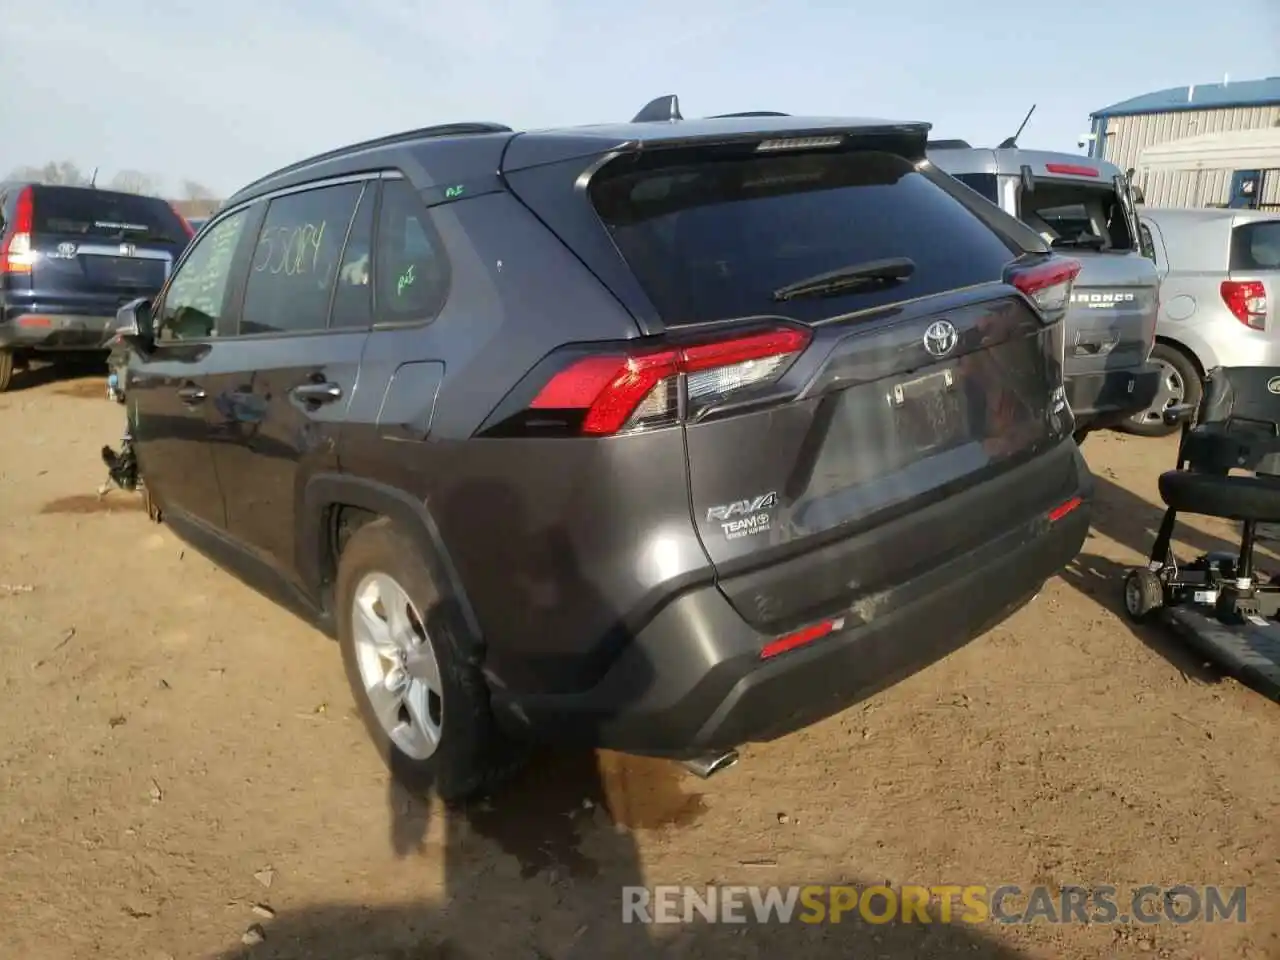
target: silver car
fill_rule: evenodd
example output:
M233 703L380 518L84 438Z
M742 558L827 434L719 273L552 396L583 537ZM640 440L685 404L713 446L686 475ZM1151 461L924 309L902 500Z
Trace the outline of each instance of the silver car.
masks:
M1136 213L1129 181L1118 167L1099 159L1005 146L995 149L974 148L962 141L934 141L927 154L932 163L1033 228L1056 250L1081 262L1066 321L1065 387L1078 424L1077 440L1092 430L1126 424L1130 416L1151 406L1159 388L1160 371L1147 361L1154 344L1159 282L1156 270L1140 249Z
M1280 314L1275 306L1280 295L1280 211L1233 209L1167 209L1139 207L1142 242L1162 278L1156 342L1151 359L1161 367L1161 387L1151 407L1135 416L1125 427L1131 432L1155 437L1169 432L1160 415L1164 407L1180 403L1197 403L1202 395L1203 372L1217 366L1280 366Z

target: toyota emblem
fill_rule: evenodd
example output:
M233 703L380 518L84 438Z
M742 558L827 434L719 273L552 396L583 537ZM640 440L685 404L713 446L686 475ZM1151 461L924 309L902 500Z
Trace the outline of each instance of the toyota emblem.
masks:
M78 248L76 244L72 242L62 242L57 245L56 252L56 257L69 259L75 256Z
M929 354L936 358L943 358L954 349L958 340L958 335L956 329L952 323L946 320L938 320L929 325L923 337L923 343Z

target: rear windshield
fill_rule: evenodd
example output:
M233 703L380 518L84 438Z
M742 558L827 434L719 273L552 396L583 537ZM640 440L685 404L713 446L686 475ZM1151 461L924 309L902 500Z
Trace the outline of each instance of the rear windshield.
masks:
M1020 199L1020 218L1055 248L1127 252L1137 249L1121 200L1113 184L1098 184L1076 181L1057 181L1038 179L1032 193L1023 192Z
M1280 270L1280 220L1249 223L1235 227L1232 233L1230 268L1231 272L1260 272Z
M661 154L621 158L592 179L591 199L617 245L667 324L684 324L747 316L780 315L810 321L999 279L1015 250L964 206L900 157L878 151L753 156L719 159L687 154L675 164ZM831 295L775 301L775 289L831 271L873 261L908 257L916 268L907 279L847 288Z
M152 241L185 245L187 238L181 222L171 207L162 200L150 197L90 189L41 186L34 189L34 232L140 242Z

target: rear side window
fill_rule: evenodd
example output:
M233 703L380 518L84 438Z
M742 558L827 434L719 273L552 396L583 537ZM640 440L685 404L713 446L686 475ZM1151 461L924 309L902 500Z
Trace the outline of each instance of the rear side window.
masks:
M375 262L377 318L380 323L417 322L434 318L442 307L448 290L449 270L442 242L414 188L406 180L389 180L384 183L380 208Z
M990 202L999 204L999 196L996 174L977 173L979 174L957 174L955 178L977 192Z
M1080 181L1048 181L1040 179L1032 193L1023 192L1020 199L1020 218L1039 233L1056 248L1130 252L1138 248L1130 230L1125 208L1113 184L1102 185Z
M1232 230L1230 268L1231 272L1260 272L1280 270L1280 220L1242 224Z
M185 246L189 239L181 220L167 202L156 198L84 188L36 186L33 195L34 232L116 241L169 243Z
M591 181L591 198L614 241L666 323L675 325L766 314L808 321L995 280L1015 254L1010 246L966 208L899 156L881 152L861 151L701 159L696 155L677 165L663 165L662 155L617 160ZM774 290L819 274L872 261L906 257L916 266L907 280L848 288L827 296L775 301Z
M343 247L364 184L348 183L283 196L271 201L260 232L251 263L239 331L241 335L278 333L283 334L325 330L328 324L330 299Z

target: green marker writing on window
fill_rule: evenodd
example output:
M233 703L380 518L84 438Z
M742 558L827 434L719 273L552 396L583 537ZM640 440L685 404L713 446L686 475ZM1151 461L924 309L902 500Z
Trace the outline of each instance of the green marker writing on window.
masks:
M445 199L453 199L462 196L465 189L463 185L454 185L446 188L444 193Z
M414 269L414 265L410 264L397 280L397 297L403 297L405 288L412 285L415 280Z

